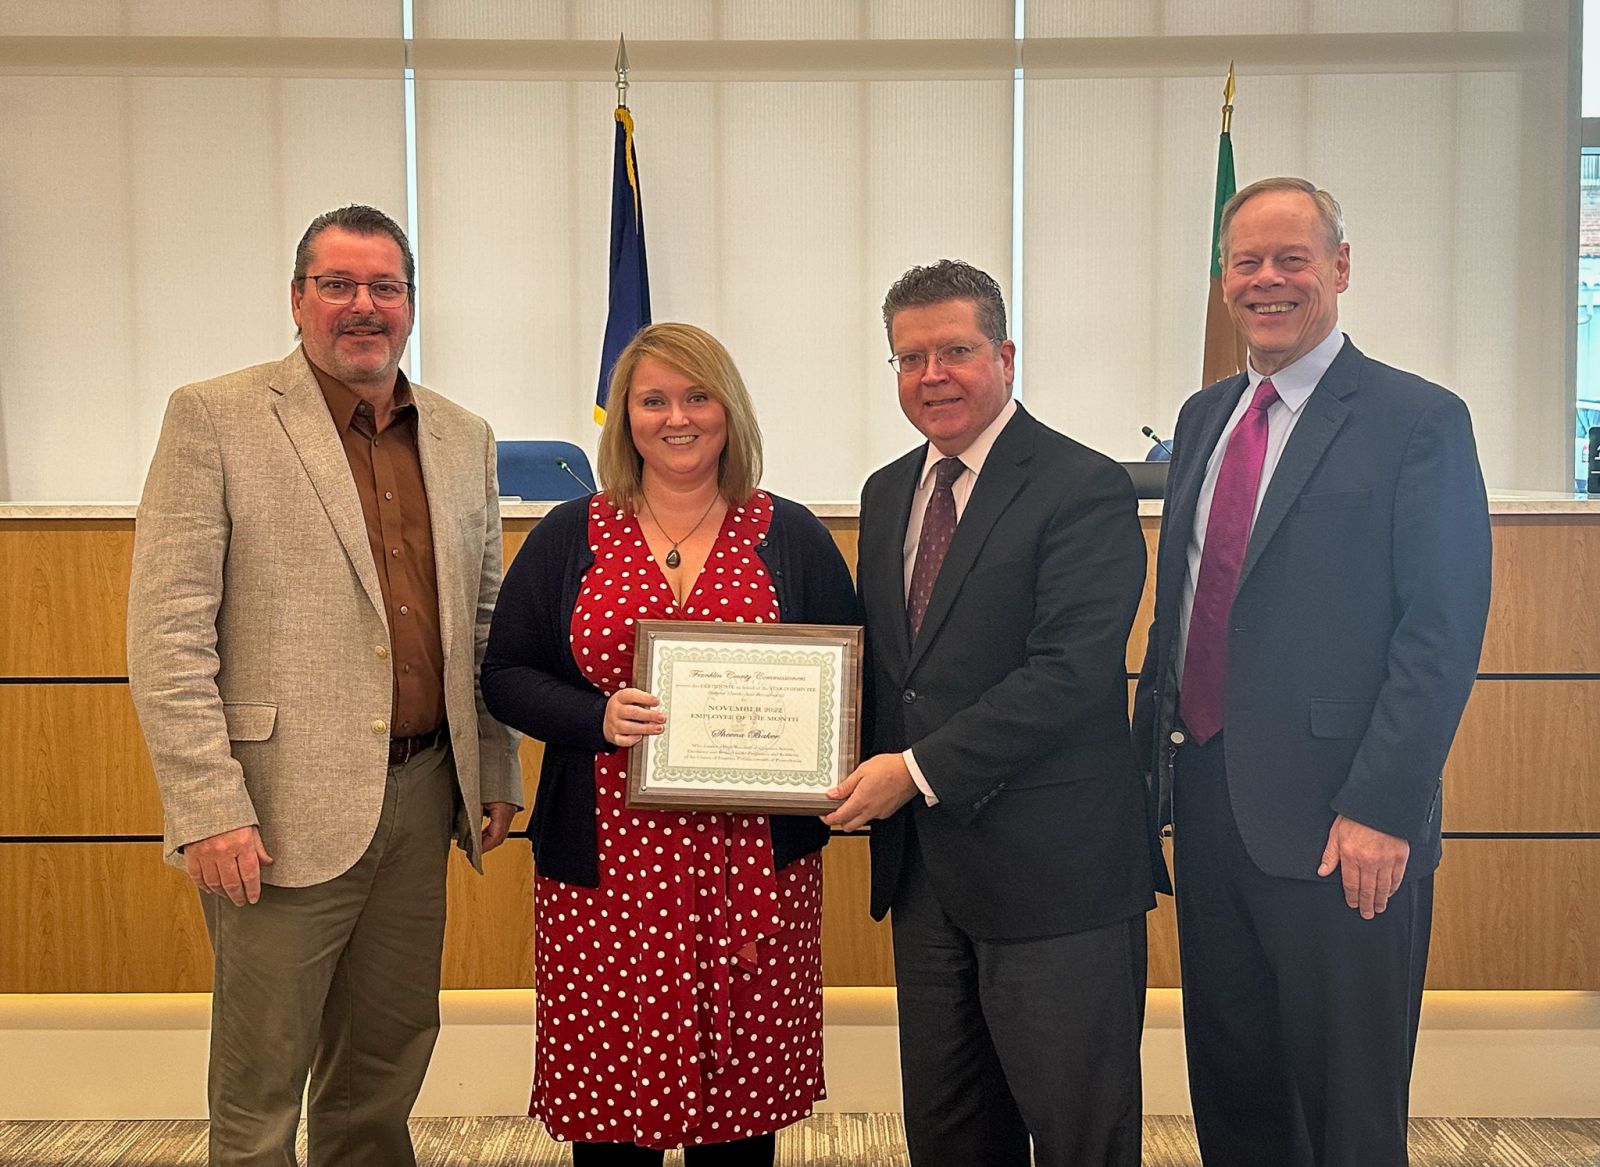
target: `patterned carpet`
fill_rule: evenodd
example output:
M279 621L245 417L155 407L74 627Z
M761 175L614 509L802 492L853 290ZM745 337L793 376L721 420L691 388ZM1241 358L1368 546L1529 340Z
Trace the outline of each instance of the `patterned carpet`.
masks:
M205 1162L205 1122L193 1120L126 1122L0 1122L0 1164L9 1167L201 1167ZM1600 1167L1600 1119L1419 1119L1411 1124L1411 1167ZM548 1139L540 1125L525 1118L471 1118L416 1119L412 1124L420 1164L429 1167L561 1167L571 1162L566 1150ZM824 1114L780 1134L778 1160L781 1167L905 1167L900 1116L887 1114ZM1145 1121L1144 1167L1198 1167L1199 1159L1188 1119L1153 1115ZM681 1156L668 1154L668 1165L681 1164Z

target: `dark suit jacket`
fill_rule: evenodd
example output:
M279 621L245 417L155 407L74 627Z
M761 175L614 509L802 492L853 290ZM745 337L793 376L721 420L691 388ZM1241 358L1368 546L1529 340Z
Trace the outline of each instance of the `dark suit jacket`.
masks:
M955 532L916 642L910 640L904 600L903 542L926 445L873 474L863 490L857 577L867 628L867 752L913 750L940 803L931 809L920 795L872 830L872 913L880 919L892 903L911 847L918 846L939 903L958 926L974 936L1009 940L1094 928L1144 912L1153 905L1144 785L1136 769L1128 724L1125 643L1142 588L1145 553L1131 481L1115 463L1046 427L1020 409L994 444Z
M1407 874L1426 875L1437 866L1440 850L1439 790L1442 767L1475 677L1489 600L1491 551L1486 499L1467 407L1439 386L1365 357L1348 340L1308 400L1274 473L1253 528L1231 616L1223 738L1232 809L1247 851L1260 870L1275 876L1312 879L1337 813L1412 842ZM1177 628L1196 504L1207 461L1247 382L1242 374L1211 386L1186 402L1178 420L1158 557L1156 612L1136 699L1135 734L1147 770L1153 764L1159 790L1171 792Z

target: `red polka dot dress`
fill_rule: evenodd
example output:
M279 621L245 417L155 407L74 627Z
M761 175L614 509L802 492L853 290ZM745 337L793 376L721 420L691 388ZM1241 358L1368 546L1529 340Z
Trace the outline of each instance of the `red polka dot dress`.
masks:
M824 1094L821 1056L820 855L813 854L775 872L768 820L761 815L632 811L625 804L627 753L617 750L594 761L600 887L588 888L535 877L536 1019L535 1076L530 1110L558 1140L633 1143L656 1148L723 1142L772 1132L805 1117ZM699 578L680 609L634 518L596 494L589 511L589 542L595 556L572 616L571 649L582 672L608 696L631 682L636 620L673 619L772 622L780 619L773 585L755 550L771 524L772 500L759 490L745 505L730 507Z

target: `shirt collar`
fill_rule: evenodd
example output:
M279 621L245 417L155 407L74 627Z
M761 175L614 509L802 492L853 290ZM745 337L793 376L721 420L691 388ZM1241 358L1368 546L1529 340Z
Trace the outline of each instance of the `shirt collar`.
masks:
M1000 433L1017 412L1017 402L1013 397L1008 399L1000 412L982 432L962 451L957 455L963 464L975 477L979 474ZM919 488L926 485L934 466L946 456L930 441L927 445L923 469L919 477Z
M1347 341L1336 325L1319 344L1289 365L1272 374L1270 378L1280 400L1294 413L1298 413ZM1246 370L1248 381L1246 398L1251 397L1261 381L1268 379L1247 362Z
M349 428L358 406L362 404L362 399L344 383L320 368L307 356L306 360L321 390L338 432L342 433ZM403 371L397 370L394 397L394 415L414 404L414 394Z

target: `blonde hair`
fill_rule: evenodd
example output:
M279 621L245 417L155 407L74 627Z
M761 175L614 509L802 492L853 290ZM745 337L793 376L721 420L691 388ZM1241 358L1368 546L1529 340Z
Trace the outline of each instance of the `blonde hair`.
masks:
M643 460L634 442L628 408L632 381L639 363L648 357L690 378L723 407L727 419L725 444L718 465L718 490L728 503L743 503L754 491L762 474L762 439L750 395L730 355L721 343L704 330L686 323L662 322L644 327L620 354L612 372L605 419L598 447L598 470L606 496L615 506L634 511L642 495Z

